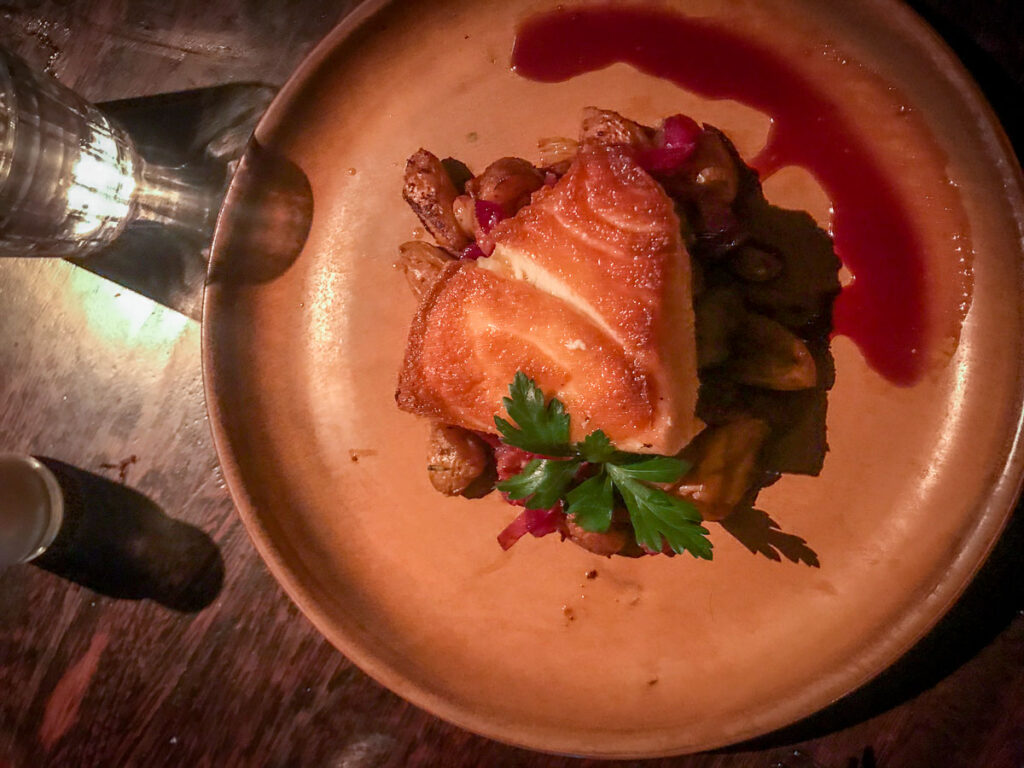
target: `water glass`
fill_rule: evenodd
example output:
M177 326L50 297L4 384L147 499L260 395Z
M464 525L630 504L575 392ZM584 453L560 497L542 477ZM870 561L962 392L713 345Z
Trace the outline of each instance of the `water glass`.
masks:
M48 75L36 71L14 55L0 48L0 256L35 256L82 257L111 243L131 221L146 220L183 229L201 239L210 237L222 190L202 188L183 169L150 165L139 156L130 136L109 117Z
M0 49L0 252L13 256L81 256L114 240L128 221L140 168L139 159L128 136L93 106L49 76L37 72L13 55Z

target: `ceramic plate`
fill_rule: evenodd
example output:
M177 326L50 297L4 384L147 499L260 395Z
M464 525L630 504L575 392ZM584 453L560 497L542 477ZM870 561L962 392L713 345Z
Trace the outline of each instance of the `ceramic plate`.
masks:
M676 0L661 5L771 48L833 101L888 174L924 245L924 296L930 331L924 375L910 386L892 383L846 335L833 339L837 381L828 401L828 455L819 477L787 476L761 493L757 507L779 527L763 527L755 544L713 524L714 562L678 558L603 559L551 537L525 540L503 553L494 537L517 512L494 496L475 502L440 497L430 486L425 472L426 423L396 410L392 393L415 303L394 265L397 245L415 235L418 224L400 198L405 158L422 146L478 169L506 154L536 159L538 138L575 134L583 106L600 105L649 123L679 111L723 128L747 158L764 145L771 120L752 106L731 100L711 100L619 63L560 83L536 83L509 70L516 25L555 1L366 3L326 38L282 91L262 122L220 220L205 307L204 358L209 413L226 478L243 520L271 570L312 622L346 655L385 686L441 717L483 735L536 749L601 756L651 756L702 750L759 735L815 712L884 670L938 621L985 559L1015 502L1022 470L1017 442L1021 405L1021 186L1018 166L996 121L964 70L934 33L906 8L889 0ZM831 202L807 171L786 167L766 181L766 194L780 205L808 210L827 226ZM973 260L972 281L960 279Z

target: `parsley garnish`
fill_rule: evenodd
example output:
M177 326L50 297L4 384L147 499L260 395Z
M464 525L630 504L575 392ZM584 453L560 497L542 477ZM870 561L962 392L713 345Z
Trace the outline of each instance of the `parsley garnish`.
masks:
M509 416L515 421L515 425L495 415L494 421L505 443L533 453L549 456L565 456L569 454L569 415L565 412L563 404L554 398L547 404L540 388L520 370L509 387L510 397L502 399Z
M614 504L614 487L612 478L603 470L596 475L586 480L567 494L568 509L575 522L588 531L605 532L610 526Z
M618 453L608 438L602 430L596 430L590 434L581 442L577 444L577 449L580 454L586 461L594 463L602 463L610 460Z
M549 509L563 499L568 503L567 513L586 531L606 532L611 524L614 510L619 499L628 512L637 544L659 553L666 543L676 553L688 552L696 558L712 560L712 546L705 536L709 533L700 523L702 519L694 504L648 483L672 483L682 478L691 467L687 462L673 457L632 454L617 450L603 431L597 429L577 444L569 444L569 416L557 398L547 401L537 384L521 371L516 374L503 403L513 423L496 416L495 423L505 443L549 458L531 460L519 474L496 485L513 500L525 500L528 509ZM574 482L586 463L597 470L573 487Z
M497 485L498 489L508 494L511 500L526 500L526 508L531 509L550 509L563 497L580 465L579 460L533 459L525 466L522 472Z

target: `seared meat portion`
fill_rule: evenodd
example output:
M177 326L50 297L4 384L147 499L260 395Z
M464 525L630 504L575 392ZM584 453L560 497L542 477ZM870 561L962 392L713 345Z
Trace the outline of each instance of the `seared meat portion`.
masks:
M396 396L399 407L432 419L428 467L431 484L444 495L482 496L495 488L496 480L530 476L531 461L547 458L512 446L494 434L495 408L520 372L572 412L570 443L600 427L619 450L679 457L691 466L681 480L647 485L692 503L705 521L718 521L754 503L758 490L783 472L818 474L825 455L825 396L835 376L829 351L831 307L839 288L833 242L807 214L775 208L765 200L758 178L721 131L682 115L667 116L657 127L647 127L612 111L587 108L577 140L563 137L541 139L538 165L517 157L501 157L476 175L461 162L419 149L406 166L404 196L437 244L416 240L401 245L398 263L419 303ZM569 512L568 495L545 510L503 485L506 500L525 507L497 538L504 549L528 533L538 537L554 533L597 555L629 557L694 550L665 536L661 549L635 533L646 524L625 507L621 488L603 504L611 506L611 523L605 532L586 531ZM572 481L576 487L600 468L588 458Z

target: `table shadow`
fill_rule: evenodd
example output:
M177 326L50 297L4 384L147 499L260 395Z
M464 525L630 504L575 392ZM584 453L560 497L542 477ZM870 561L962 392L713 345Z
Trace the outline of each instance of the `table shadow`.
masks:
M171 518L153 501L132 488L52 458L38 457L56 476L65 498L64 523L52 546L32 564L94 591L115 598L136 600L149 599L176 611L194 613L210 605L221 591L224 577L224 563L218 547L208 535L196 527Z
M1018 158L1024 157L1024 111L1020 107L1024 94L1024 73L1021 69L1020 34L1024 29L1020 14L1010 9L1019 9L1019 5L1012 3L971 4L952 0L909 0L909 5L936 30L959 58L977 82L999 119ZM981 47L978 41L983 41L990 50Z

